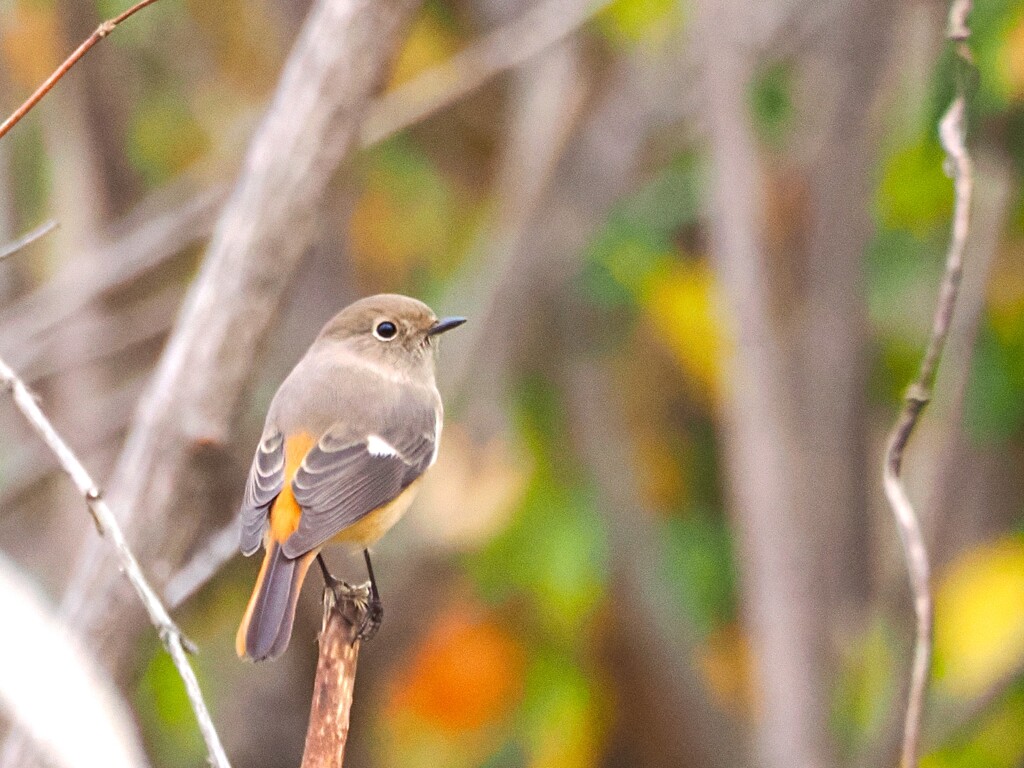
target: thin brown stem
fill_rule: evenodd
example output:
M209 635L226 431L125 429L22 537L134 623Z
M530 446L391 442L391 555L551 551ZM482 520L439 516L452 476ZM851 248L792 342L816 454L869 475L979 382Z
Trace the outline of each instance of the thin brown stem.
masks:
M903 408L889 437L883 471L883 485L899 530L913 595L916 620L915 641L900 763L905 768L916 768L919 756L922 720L930 670L933 644L933 598L931 593L929 560L920 521L906 492L901 476L903 453L921 415L931 398L937 368L948 333L963 271L963 256L969 231L971 201L973 190L973 168L965 143L965 120L966 102L962 87L958 87L957 95L941 120L939 127L940 139L946 153L947 167L953 179L955 198L952 228L945 269L928 344L917 378L908 390ZM950 10L948 38L957 43L957 54L969 64L970 58L965 42L969 34L965 20L971 8L971 0L955 0Z
M170 617L166 609L144 575L138 562L129 547L115 515L104 499L100 488L43 412L30 390L11 368L0 358L0 383L11 395L17 408L54 454L83 497L100 535L112 543L122 570L137 593L184 683L189 701L194 711L207 748L210 762L216 768L231 768L202 695L197 679L185 652L191 645Z
M142 0L117 16L102 22L92 34L76 48L74 52L39 86L35 92L0 125L0 138L7 134L31 109L35 107L67 72L90 50L101 40L111 33L117 26L142 9L156 2L156 0Z

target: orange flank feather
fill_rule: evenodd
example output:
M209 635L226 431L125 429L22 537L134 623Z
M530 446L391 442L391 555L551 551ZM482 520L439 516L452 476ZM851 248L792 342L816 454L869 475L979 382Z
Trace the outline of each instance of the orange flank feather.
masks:
M313 551L293 560L286 557L279 546L298 528L302 511L293 494L291 483L303 459L316 441L309 433L300 433L286 438L284 482L282 490L271 506L269 528L264 539L266 553L251 597L236 636L236 651L240 657L255 660L274 658L284 651L290 637L298 595L307 572L318 551Z
M270 536L273 541L283 542L297 530L302 512L294 496L291 483L303 459L316 442L313 436L304 432L286 438L284 446L285 458L284 487L273 503L270 514Z

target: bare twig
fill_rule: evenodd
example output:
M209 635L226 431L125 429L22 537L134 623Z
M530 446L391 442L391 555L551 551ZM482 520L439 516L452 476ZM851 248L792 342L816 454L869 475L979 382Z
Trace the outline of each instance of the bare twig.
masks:
M973 177L972 164L965 145L965 95L962 87L939 123L940 139L947 156L947 168L954 181L955 200L952 229L945 269L928 345L916 380L908 389L903 408L889 437L883 470L884 489L896 520L903 547L914 599L916 626L910 686L904 725L901 764L904 768L916 768L919 755L922 717L931 663L933 639L933 598L931 593L929 560L919 519L908 497L901 478L903 453L920 416L931 397L937 367L948 333L962 274L963 255L969 230ZM948 38L957 43L958 55L968 62L966 17L971 8L971 0L955 0L949 14Z
M36 355L38 337L50 331L103 295L135 280L182 251L185 247L207 235L212 228L216 213L225 198L224 190L218 186L189 196L185 202L162 206L159 213L146 215L143 211L153 208L168 190L156 194L139 207L140 213L120 226L121 233L109 243L96 248L95 252L73 259L48 282L0 310L0 323L4 352L14 364L23 369L26 358Z
M25 248L54 230L58 226L56 221L50 220L16 240L0 248L0 261L10 257L18 253Z
M1013 166L1001 152L984 151L979 147L972 151L976 192L974 197L969 252L955 312L937 375L933 409L941 408L941 418L933 417L931 445L937 446L931 480L923 483L930 491L925 501L930 510L926 527L932 568L939 571L954 557L992 511L988 504L972 502L972 495L979 485L969 480L977 469L965 418L967 395L972 378L977 341L986 311L995 262L1000 252L1007 221L1012 216L1015 188Z
M340 602L332 589L325 589L323 626L319 640L319 659L314 683L310 717L301 768L342 768L347 741L359 648L358 630L367 608L352 595L342 595Z
M547 48L570 35L608 4L611 0L549 0L535 6L511 22L488 33L443 63L384 94L373 103L361 128L360 136L362 147L370 146L452 104L475 90L499 73L519 66Z
M111 33L118 25L142 9L156 2L156 0L142 0L133 6L115 17L102 22L97 28L37 89L25 102L0 125L0 138L7 134L56 84L85 54L101 40Z
M169 579L164 589L164 597L167 604L172 610L185 602L214 577L227 562L239 552L239 522L236 518L212 535L205 543L198 552Z
M114 548L121 568L138 595L185 684L186 692L197 719L212 764L217 768L229 768L229 763L203 698L196 676L186 656L186 640L149 584L128 544L114 514L104 499L101 490L43 412L27 387L9 366L0 358L0 381L11 394L16 406L54 454L85 500L100 535L110 541Z

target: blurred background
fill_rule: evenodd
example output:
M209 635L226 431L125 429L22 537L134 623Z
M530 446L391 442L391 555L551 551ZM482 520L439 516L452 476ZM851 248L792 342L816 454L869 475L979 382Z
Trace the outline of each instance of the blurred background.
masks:
M463 49L480 51L458 74L488 73L469 94L397 131L382 128L332 182L309 250L249 385L230 451L207 494L216 512L174 520L191 542L174 561L142 562L201 651L194 663L235 766L295 766L302 753L321 615L317 578L304 591L289 652L274 664L244 665L234 655L233 638L259 562L221 558L270 396L325 321L351 299L381 291L408 293L471 322L443 342L438 368L448 416L440 462L410 514L374 551L386 612L382 632L362 649L347 766L564 768L895 765L914 622L897 535L880 487L882 444L922 354L943 265L953 199L935 126L954 90L954 61L944 42L945 4L920 0L765 0L749 2L429 0L410 28L387 88L402 96ZM0 146L0 242L52 217L61 229L0 267L0 353L21 372L94 475L106 479L234 177L308 7L304 0L163 0L133 18L93 51ZM1024 1L992 0L971 16L977 72L967 82L977 189L965 280L934 400L907 451L906 477L929 537L937 601L936 654L922 761L931 768L1024 766L1024 231ZM58 605L80 544L96 532L50 456L6 402L0 409L0 555ZM155 768L202 765L206 756L178 676L152 631L140 624L110 669ZM123 9L116 0L1 0L0 5L0 112L9 113L99 21ZM341 575L362 579L361 559L331 552L327 558ZM373 112L374 125L395 125L401 97ZM214 573L194 583L196 557Z

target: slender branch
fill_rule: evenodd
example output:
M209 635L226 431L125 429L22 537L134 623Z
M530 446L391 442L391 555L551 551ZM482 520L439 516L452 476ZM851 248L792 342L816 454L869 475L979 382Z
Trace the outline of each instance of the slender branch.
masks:
M142 9L156 2L156 0L142 0L114 18L102 22L97 28L38 88L25 102L0 125L0 138L7 134L27 113L39 103L42 99L56 84L88 51L109 34L120 24Z
M184 683L189 701L195 713L203 738L206 743L210 761L215 768L231 768L203 698L196 676L186 656L186 646L192 647L173 621L143 573L127 542L112 510L103 498L102 491L50 422L25 384L4 361L0 358L0 382L11 394L16 406L55 455L62 467L82 494L100 535L112 543L122 570L137 593Z
M185 202L164 203L162 198L179 196L176 189L155 193L136 208L137 212L114 228L118 233L110 242L98 246L91 252L71 260L47 282L19 299L0 309L0 324L5 351L13 365L24 371L25 362L38 355L40 337L67 321L97 298L137 281L142 275L166 262L193 242L206 236L212 228L216 214L225 197L224 190L217 186L197 193L188 193Z
M883 471L883 485L899 529L914 599L916 627L910 686L904 725L901 764L904 768L917 768L919 755L922 717L931 663L933 640L933 598L931 593L929 560L919 519L908 497L901 478L903 453L921 414L931 398L937 367L948 333L962 275L963 256L970 225L970 208L973 189L973 167L965 145L965 120L966 102L963 88L959 85L957 95L941 120L939 127L940 140L946 153L948 170L953 179L955 196L952 230L947 255L945 272L934 316L930 339L916 380L908 389L903 408L889 437ZM965 20L971 8L971 0L955 0L950 10L948 38L957 43L957 53L965 62L970 63L970 55L965 42L969 34Z
M188 600L215 576L226 563L238 553L239 539L239 522L236 518L212 535L204 544L168 581L164 588L164 598L167 604L172 610Z
M58 226L56 221L50 220L16 240L0 248L0 262L18 253L25 248L54 230Z
M502 72L519 66L549 47L572 34L603 8L609 4L610 0L549 0L533 7L512 21L486 34L449 59L379 97L371 106L360 130L362 147L371 146L451 105Z
M341 768L347 741L359 648L358 629L366 612L366 605L351 594L336 595L332 589L324 589L324 624L319 639L320 650L314 686L310 717L301 768Z

